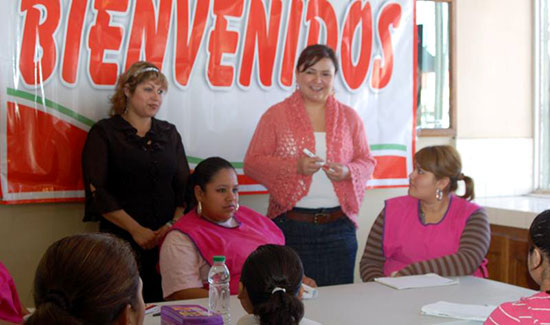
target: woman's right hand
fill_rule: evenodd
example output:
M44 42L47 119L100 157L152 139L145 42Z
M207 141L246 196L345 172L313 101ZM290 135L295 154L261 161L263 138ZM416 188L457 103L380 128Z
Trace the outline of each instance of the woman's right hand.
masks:
M315 173L321 169L322 164L323 160L321 158L317 157L309 158L311 157L299 157L298 160L297 164L298 173L303 175L305 176L309 176Z
M313 279L304 275L302 280L302 284L303 283L311 287L316 288L318 287L316 281Z
M147 250L151 249L155 247L157 243L156 237L156 233L150 229L142 226L139 226L131 232L131 234L135 242L142 248L146 250Z

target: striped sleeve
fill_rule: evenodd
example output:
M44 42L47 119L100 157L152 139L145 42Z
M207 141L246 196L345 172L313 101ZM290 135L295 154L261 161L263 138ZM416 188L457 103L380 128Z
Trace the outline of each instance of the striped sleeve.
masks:
M499 325L521 323L520 317L516 316L517 312L514 307L513 303L507 302L509 303L504 303L498 306L490 315L484 323L484 325Z
M399 275L409 275L431 273L436 273L443 276L455 276L472 275L481 264L488 251L490 243L490 228L488 218L484 210L480 209L470 216L461 235L458 252L454 254L410 264L398 272Z
M360 271L361 279L366 282L371 281L375 278L384 276L383 269L385 262L385 257L383 251L383 237L384 215L384 211L383 209L376 219L371 228L363 254L360 263Z

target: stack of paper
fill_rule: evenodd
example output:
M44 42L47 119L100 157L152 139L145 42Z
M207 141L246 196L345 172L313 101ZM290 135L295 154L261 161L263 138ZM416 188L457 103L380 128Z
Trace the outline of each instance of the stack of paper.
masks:
M451 279L443 277L433 273L427 273L429 274L407 276L397 277L388 277L374 278L375 281L380 283L391 287L397 289L401 289L420 288L425 287L444 286L458 284L458 279Z
M421 309L421 313L428 315L466 320L481 321L485 321L496 307L497 306L485 305L474 305L453 303L442 301L440 301L435 303L423 306Z

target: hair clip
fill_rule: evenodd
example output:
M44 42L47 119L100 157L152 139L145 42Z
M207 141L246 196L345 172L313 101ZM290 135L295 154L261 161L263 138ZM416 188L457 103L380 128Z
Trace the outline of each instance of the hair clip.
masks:
M284 288L279 287L275 287L272 291L271 293L274 294L276 292L281 291L286 293L286 289Z
M159 72L158 68L150 66L139 70L135 73L132 75L135 77L140 74L144 73L145 72L151 71L159 73Z

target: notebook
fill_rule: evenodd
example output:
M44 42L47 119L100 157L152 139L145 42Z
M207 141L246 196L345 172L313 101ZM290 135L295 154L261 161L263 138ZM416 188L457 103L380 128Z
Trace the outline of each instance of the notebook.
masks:
M385 277L375 278L374 281L375 281L393 288L401 290L402 289L421 288L425 287L446 286L451 285L458 284L458 279L454 279L446 278L436 274L432 273L427 273L429 274L406 276L396 277Z
M421 308L422 314L448 318L477 321L485 321L497 306L489 305L477 305L453 303L444 301L439 301L435 303L426 305Z

